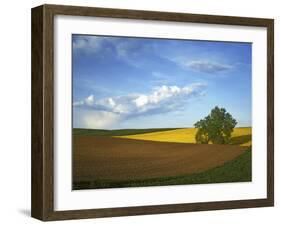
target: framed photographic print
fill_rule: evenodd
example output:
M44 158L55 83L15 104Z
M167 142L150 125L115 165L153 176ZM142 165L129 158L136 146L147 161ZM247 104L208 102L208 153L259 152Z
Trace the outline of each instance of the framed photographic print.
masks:
M160 12L50 5L43 5L32 9L32 216L41 220L55 220L89 218L226 209L274 206L274 49L274 23L272 19L251 18Z

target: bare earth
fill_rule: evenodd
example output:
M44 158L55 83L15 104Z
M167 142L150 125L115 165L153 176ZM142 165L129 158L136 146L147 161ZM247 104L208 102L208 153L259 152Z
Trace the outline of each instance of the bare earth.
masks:
M248 148L236 145L193 144L183 143L161 142L138 140L119 138L86 135L84 136L73 136L73 181L75 182L99 180L103 180L107 179L112 180L127 180L144 179L183 175L202 172L223 164L235 158L244 152Z

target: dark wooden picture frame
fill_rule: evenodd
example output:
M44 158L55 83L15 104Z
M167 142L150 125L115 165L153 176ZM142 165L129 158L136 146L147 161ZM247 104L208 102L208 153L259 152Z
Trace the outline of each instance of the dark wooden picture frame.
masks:
M270 19L218 16L175 13L144 11L69 6L51 5L43 5L32 9L32 192L31 213L32 217L45 221L58 220L122 216L135 215L169 213L195 211L227 209L274 206L274 20ZM54 211L54 155L53 151L54 107L53 99L54 95L54 19L55 15L87 16L149 20L164 21L187 22L214 24L263 27L267 28L267 198L263 199L255 199L232 201L204 202L205 203L187 203L163 205L114 208L90 209L84 209L65 211Z

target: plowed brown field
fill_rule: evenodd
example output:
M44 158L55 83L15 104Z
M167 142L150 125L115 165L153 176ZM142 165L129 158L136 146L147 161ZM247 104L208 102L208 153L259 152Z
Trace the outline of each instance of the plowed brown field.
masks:
M236 145L193 144L149 141L99 136L82 135L73 137L73 182L100 180L130 180L156 178L162 177L175 176L202 172L225 163L235 158L244 152L248 148Z

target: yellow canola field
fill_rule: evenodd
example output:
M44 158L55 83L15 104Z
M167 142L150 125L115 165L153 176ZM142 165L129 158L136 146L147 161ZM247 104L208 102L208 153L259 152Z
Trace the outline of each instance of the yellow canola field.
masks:
M251 137L252 133L252 128L250 127L244 127L242 128L235 128L232 134L232 138L233 140L237 139L239 141L236 143L241 145L239 146L250 146L252 145L252 141ZM240 141L239 139L240 137Z
M143 140L155 141L168 142L189 143L196 143L195 139L195 135L197 131L197 129L193 128L186 128L182 129L178 129L166 131L140 134L123 136L116 136L116 137L132 139ZM251 127L246 127L248 128L235 128L232 134L233 144L238 144L242 146L251 146L251 135L252 131Z

